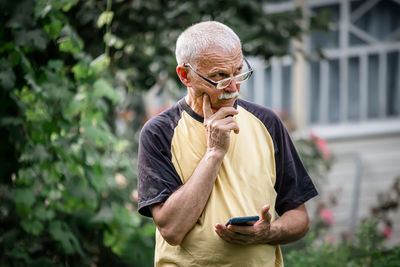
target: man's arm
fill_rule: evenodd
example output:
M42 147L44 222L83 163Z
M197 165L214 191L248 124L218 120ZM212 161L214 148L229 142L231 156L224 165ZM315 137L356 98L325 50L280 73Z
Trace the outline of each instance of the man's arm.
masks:
M205 122L207 142L207 149L205 154L188 181L176 191L163 203L156 204L149 207L156 225L164 239L171 245L179 245L187 234L194 226L201 214L211 193L216 178L222 163L222 161L229 147L230 135L231 130L238 134L239 129L235 119L231 117L226 117L229 115L234 115L238 113L233 107L225 107L220 109L213 115L208 96L204 96L203 110Z
M206 153L195 170L193 174L188 181L170 196L164 203L160 203L152 206L150 208L153 218L163 238L171 245L179 245L185 236L195 224L202 212L208 199L214 184L218 172L222 162L223 157L211 151Z
M269 205L264 206L261 211L261 218L252 226L240 226L230 225L226 227L222 224L218 223L215 228L215 230L220 237L227 242L246 245L247 244L272 244L270 245L284 244L295 241L303 237L309 230L310 223L306 208L304 203L296 208L285 212L281 217L271 223L271 216L269 212Z

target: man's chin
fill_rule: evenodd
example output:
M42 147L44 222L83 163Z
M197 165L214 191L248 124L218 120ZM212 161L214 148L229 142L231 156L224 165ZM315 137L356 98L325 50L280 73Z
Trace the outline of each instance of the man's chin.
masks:
M226 107L233 107L236 100L237 100L238 96L228 99L219 99L217 103L214 105L212 105L213 112L214 111L221 109L219 108Z

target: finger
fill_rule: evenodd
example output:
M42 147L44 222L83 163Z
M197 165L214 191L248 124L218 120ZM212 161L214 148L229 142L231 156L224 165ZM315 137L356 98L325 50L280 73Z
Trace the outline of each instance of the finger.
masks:
M214 118L210 120L210 122L213 127L217 127L219 125L230 124L228 123L236 122L236 120L232 117L225 117L227 118L220 119L216 119Z
M230 225L226 228L229 230L233 232L242 234L243 235L254 235L254 226L242 226Z
M240 130L238 125L235 119L231 117L226 117L228 118L220 119L213 119L208 122L205 125L212 131L216 131L214 130L225 132L229 132L233 130L236 133L234 134L238 134Z
M240 112L233 107L222 107L214 114L214 118L216 119L231 118L234 115L236 115ZM232 116L230 116L231 114Z
M264 205L261 210L261 220L268 221L266 222L270 222L271 218L271 216L269 212L270 206L271 205Z
M220 130L225 132L229 132L233 130L236 134L239 133L239 127L236 122L232 122L224 125L221 125L219 128Z
M224 232L225 230L226 232L227 228L225 225L218 223L215 226L215 232L222 238L224 235L225 237Z
M203 111L204 121L205 123L207 119L213 115L213 114L212 110L209 96L206 94L204 94L203 97Z
M231 231L226 227L220 224L217 224L215 228L216 233L225 241L230 243L241 244L248 244L252 241L251 240L248 236L240 234L241 233L236 233L232 231Z
M235 119L231 117L227 117L223 119L214 119L210 120L210 124L211 128L220 128L226 126L231 126L231 128L227 130L232 130L239 131L239 127ZM226 129L226 128L227 127L223 128Z
M230 234L228 238L229 238L230 241L229 242L242 245L246 245L252 243L252 239L248 236L242 235L238 233L230 232L233 234Z

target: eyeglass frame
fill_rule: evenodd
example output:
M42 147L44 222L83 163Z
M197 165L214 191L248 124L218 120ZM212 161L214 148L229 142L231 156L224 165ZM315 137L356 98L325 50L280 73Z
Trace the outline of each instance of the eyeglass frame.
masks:
M226 78L216 82L206 77L197 71L188 63L184 63L183 65L184 67L188 67L193 71L200 77L211 84L214 85L217 90L222 90L226 88L230 85L230 83L226 86L223 88L217 88L217 85L222 82L229 80L232 82L237 76L242 75L248 73L250 73L250 75L245 81L250 78L254 71L245 57L243 57L243 59L245 62L249 70L246 72L239 74L235 76Z

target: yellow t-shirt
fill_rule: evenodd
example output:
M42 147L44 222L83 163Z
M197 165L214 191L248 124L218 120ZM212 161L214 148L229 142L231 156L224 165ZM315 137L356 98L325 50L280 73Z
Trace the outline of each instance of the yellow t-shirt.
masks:
M283 262L279 246L266 245L238 245L225 242L214 232L215 223L225 223L232 217L259 215L262 205L271 204L271 210L281 214L298 206L317 194L315 189L297 154L284 126L274 113L268 109L239 99L234 105L240 113L234 116L240 128L239 134L231 133L229 150L225 156L208 201L198 221L179 246L171 246L162 237L157 230L156 235L155 266L282 266ZM206 151L205 129L203 125L203 118L194 112L182 98L175 106L149 121L144 127L140 136L138 169L139 213L151 217L148 207L153 204L163 202L180 186L188 181Z

